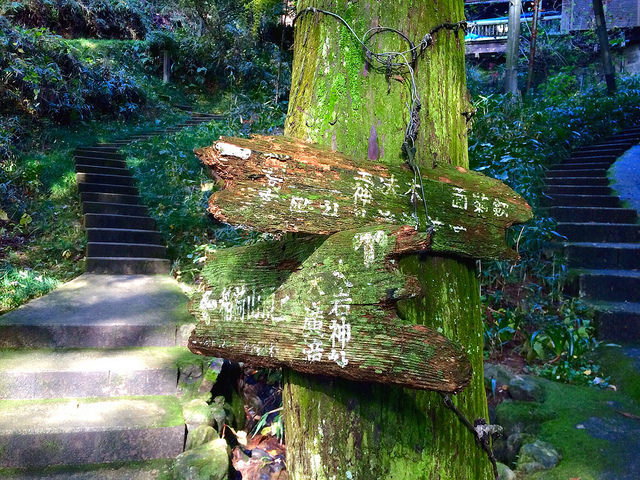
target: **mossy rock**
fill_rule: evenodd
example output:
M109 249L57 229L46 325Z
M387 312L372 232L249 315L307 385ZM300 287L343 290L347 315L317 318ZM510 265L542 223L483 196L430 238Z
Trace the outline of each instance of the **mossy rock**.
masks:
M217 439L193 449L185 451L176 458L171 471L171 478L174 480L227 480L229 468L229 448L224 439Z
M547 405L535 402L504 401L496 408L497 423L504 428L505 435L510 435L516 433L530 433L534 434L538 432L541 424L554 418L554 411Z

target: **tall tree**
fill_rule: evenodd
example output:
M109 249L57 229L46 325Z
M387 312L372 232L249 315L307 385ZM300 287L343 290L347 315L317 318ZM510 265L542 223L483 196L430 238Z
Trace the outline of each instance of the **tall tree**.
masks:
M519 52L520 25L522 6L521 0L510 0L509 4L506 52L505 83L505 93L509 93L518 96L518 79L517 75Z
M404 165L403 143L409 122L416 128L415 161L424 171L439 163L467 167L467 122L469 106L464 65L464 32L450 27L435 29L440 25L461 21L464 17L462 0L445 0L436 3L400 0L390 5L386 2L331 0L299 0L296 26L292 85L285 134L318 143L354 156L389 165ZM292 478L321 480L337 478L360 479L487 479L493 476L485 453L476 446L473 436L446 407L437 393L317 377L285 371L284 401L289 470ZM406 322L431 326L465 347L475 372L470 386L453 400L468 418L487 417L482 369L482 332L477 274L472 262L437 256L422 258L410 257L401 261L404 270L418 276L426 295L422 298L403 301L399 308ZM416 62L409 51L404 56L414 67L415 90L411 81L411 72L404 66L376 64L375 58L368 57L343 20L359 35L380 25L396 29L415 42ZM410 47L398 32L374 30L366 43L374 51L405 51ZM309 11L308 7L319 7L338 15ZM424 34L433 33L433 42Z
M609 46L609 42L603 5L602 0L593 0L593 5L595 20L595 27L600 49L604 76L609 94L615 93L616 89L615 76Z

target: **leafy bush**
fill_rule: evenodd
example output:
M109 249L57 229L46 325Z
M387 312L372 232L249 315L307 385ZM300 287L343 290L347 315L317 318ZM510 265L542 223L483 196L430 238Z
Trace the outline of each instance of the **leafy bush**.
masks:
M129 0L25 0L5 3L4 7L0 7L0 13L10 18L16 23L28 28L46 28L59 35L70 38L144 39L148 28L146 22L147 15L136 2Z
M472 168L505 182L524 197L534 210L535 218L526 225L508 233L518 250L522 261L516 266L503 262L483 262L481 278L485 311L485 343L488 355L499 355L505 347L518 348L528 360L542 365L538 370L541 374L566 381L586 381L594 379L597 371L589 362L586 354L594 345L594 328L591 312L580 302L569 298L563 292L568 281L565 261L553 247L552 243L561 239L554 229L553 220L547 216L542 192L546 169L566 159L572 148L595 141L625 127L640 122L640 78L619 78L619 92L609 97L602 85L591 86L581 92L575 89L575 79L565 71L553 76L522 104L515 104L503 95L480 96L475 102L477 112L469 142L470 163Z
M38 273L28 269L16 269L8 264L0 264L0 314L12 309L23 303L28 299L45 294L58 285L58 281L43 274Z
M24 30L12 26L4 17L0 17L0 70L2 74L0 81L0 114L20 114L37 118L46 117L58 123L64 123L76 119L91 117L96 113L130 116L144 101L144 95L133 79L122 72L114 71L107 65L89 65L78 59L73 48L43 30Z

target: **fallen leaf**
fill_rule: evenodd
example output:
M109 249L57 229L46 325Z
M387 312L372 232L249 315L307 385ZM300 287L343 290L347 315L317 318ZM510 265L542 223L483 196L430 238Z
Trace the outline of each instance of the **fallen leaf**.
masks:
M640 416L628 412L622 411L617 411L617 412L625 417L633 419L640 420Z

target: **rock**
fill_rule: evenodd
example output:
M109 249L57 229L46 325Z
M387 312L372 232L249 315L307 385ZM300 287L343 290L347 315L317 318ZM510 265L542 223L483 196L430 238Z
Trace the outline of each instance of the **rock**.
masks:
M223 366L224 360L219 358L212 358L198 388L198 395L205 395L210 394L215 384Z
M535 439L533 435L525 433L516 433L511 435L506 439L506 444L505 459L507 464L510 465L514 464L520 452L521 447L525 443L533 442Z
M211 413L213 417L216 426L219 433L221 432L224 425L227 421L228 414L225 406L225 400L224 396L219 396L215 398L213 403L210 407Z
M194 399L183 405L183 416L189 430L198 426L199 425L203 425L214 426L214 416L210 406L203 399Z
M211 426L207 425L199 425L193 429L188 431L186 442L186 450L196 448L202 445L211 441L219 438L219 436L215 429Z
M502 463L498 462L497 461L497 466L500 480L516 480L516 475L509 467Z
M545 397L545 392L541 386L534 377L527 375L516 375L508 382L508 390L509 394L514 400L527 401L543 402Z
M502 365L485 362L484 365L484 379L486 388L491 389L491 382L493 378L496 382L496 388L498 388L502 385L508 385L510 381L514 376L514 373L512 372L506 367Z
M174 480L227 480L229 468L229 449L224 439L216 439L193 449L185 451L175 459L171 472L171 478Z
M518 462L518 469L528 472L551 469L557 465L561 458L560 455L551 444L536 439L534 442L525 444L521 447Z

